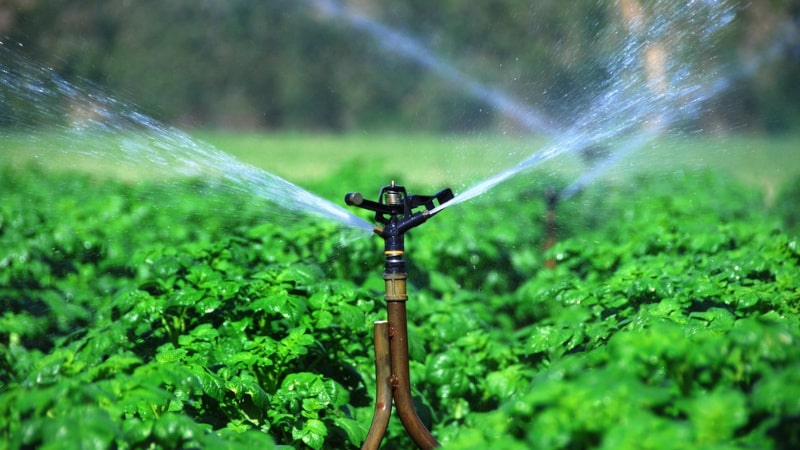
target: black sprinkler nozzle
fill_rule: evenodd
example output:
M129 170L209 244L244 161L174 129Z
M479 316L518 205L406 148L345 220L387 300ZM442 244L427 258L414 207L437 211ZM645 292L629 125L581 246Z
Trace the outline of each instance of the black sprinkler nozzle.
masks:
M345 202L347 205L354 206L360 206L362 203L364 199L362 194L358 193L348 193L345 197Z

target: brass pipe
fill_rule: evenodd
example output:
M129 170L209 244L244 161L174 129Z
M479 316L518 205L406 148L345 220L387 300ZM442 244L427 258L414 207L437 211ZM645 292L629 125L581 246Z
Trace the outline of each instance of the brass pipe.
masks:
M375 411L370 428L361 450L377 450L385 434L390 417L392 405L392 387L390 383L392 373L391 368L389 326L388 321L375 321L374 326L375 364L376 370L376 396Z
M411 394L408 347L407 317L405 301L387 301L390 343L390 348L392 371L391 384L393 388L394 402L403 425L418 447L423 450L429 450L441 446L421 421L415 411Z

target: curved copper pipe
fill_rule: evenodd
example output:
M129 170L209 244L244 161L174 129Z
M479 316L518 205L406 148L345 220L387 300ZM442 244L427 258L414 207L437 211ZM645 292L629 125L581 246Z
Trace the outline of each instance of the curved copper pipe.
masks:
M403 425L418 447L424 450L432 449L440 445L417 416L413 403L410 386L406 302L408 298L406 291L406 277L404 257L404 233L427 220L433 215L436 201L440 206L454 197L449 187L432 196L408 196L404 187L396 185L393 180L390 185L381 189L378 202L365 200L361 194L353 193L345 195L345 202L349 205L356 206L375 212L376 221L386 226L373 229L385 242L385 253L384 275L388 316L388 344L382 341L387 334L384 323L375 322L376 370L376 410L363 449L373 449L379 446L386 429L392 405L386 400L388 395L393 399ZM387 352L390 363L391 376L385 377ZM415 209L424 206L424 210L414 213Z
M429 450L440 446L440 444L420 420L415 411L411 394L409 368L407 320L405 301L387 301L390 342L390 350L392 370L391 384L394 389L394 401L402 423L418 447L423 450Z
M370 428L361 450L374 450L378 449L386 431L390 417L392 405L391 366L389 335L389 325L387 321L375 321L374 326L374 338L376 373L376 398L375 411Z

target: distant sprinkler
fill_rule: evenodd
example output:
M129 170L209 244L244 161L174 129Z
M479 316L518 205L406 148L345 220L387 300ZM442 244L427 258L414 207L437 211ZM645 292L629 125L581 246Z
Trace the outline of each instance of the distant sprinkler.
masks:
M557 241L558 226L557 222L556 209L559 199L559 194L554 188L548 188L545 193L546 214L545 219L545 237L543 245L543 250L546 251L553 247ZM545 267L550 269L555 268L556 263L553 259L549 258L543 263Z

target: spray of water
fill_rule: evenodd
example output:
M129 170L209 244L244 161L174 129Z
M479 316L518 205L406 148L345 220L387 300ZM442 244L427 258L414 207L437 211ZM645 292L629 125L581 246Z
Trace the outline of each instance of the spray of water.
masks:
M482 101L506 116L513 118L526 129L548 136L552 140L547 146L515 165L474 185L433 211L436 212L479 196L495 186L548 160L565 153L579 152L596 147L614 147L607 158L585 172L564 194L572 195L601 174L669 129L677 122L695 117L700 113L703 104L730 86L730 77L719 76L721 67L702 60L699 49L707 47L734 18L734 7L723 0L690 0L684 3L660 1L651 3L647 11L621 18L619 28L599 38L595 44L598 48L609 48L606 65L609 81L603 85L585 87L596 92L589 102L574 111L574 120L555 120L540 111L519 102L502 90L486 86L443 60L411 36L371 19L354 8L345 6L335 0L305 0L323 17L345 23L354 29L367 35L384 50L419 64L474 98ZM651 57L665 58L656 74L642 62ZM741 72L754 72L756 68L751 65Z
M706 46L734 17L733 8L724 1L691 0L683 4L655 1L644 22L639 18L631 19L617 30L599 39L598 47L609 48L606 66L610 81L600 86L586 86L597 94L571 116L578 117L565 126L539 111L523 104L501 90L489 87L448 64L410 36L388 27L333 0L305 0L322 16L343 22L369 36L384 49L421 65L467 93L511 117L528 129L551 137L551 143L518 164L476 184L438 208L436 212L480 195L497 185L546 161L565 153L581 151L594 146L614 147L611 156L584 173L562 196L572 195L596 177L680 121L698 116L704 103L731 85L731 77L720 76L722 65L703 63L693 51ZM139 166L143 160L158 170L192 176L213 177L244 194L256 194L279 205L274 214L308 212L337 220L346 225L366 230L369 225L341 208L317 197L275 176L246 165L229 156L136 112L130 106L64 81L48 70L17 60L15 65L6 63L10 53L0 45L3 94L18 104L21 99L34 106L27 111L46 124L70 122L59 130L70 139L81 132L92 136L92 144L76 149L74 145L63 147L74 154L110 156ZM648 75L642 64L644 55L655 43L670 50L661 73ZM760 63L754 63L741 70L743 76L754 72ZM104 133L109 137L105 141L97 137ZM53 109L54 100L61 107Z
M451 201L436 208L434 213L479 196L495 186L548 160L560 155L598 146L613 146L616 150L607 158L586 173L562 195L572 195L587 183L664 132L680 121L697 117L704 103L729 86L720 74L721 66L698 60L698 56L691 53L696 49L703 48L734 18L733 7L724 2L710 1L691 1L681 5L665 2L656 2L656 8L649 16L649 24L626 24L629 32L610 55L607 67L611 75L609 84L600 89L578 118L544 148L512 167L474 185L458 195ZM642 62L656 43L662 49L668 49L670 57L663 60L658 74L648 73Z
M599 163L582 174L559 194L559 199L566 200L579 193L588 185L650 142L660 134L667 131L667 127L673 123L700 113L703 105L732 88L738 82L754 76L761 67L780 58L787 49L795 47L800 41L800 32L794 23L783 23L775 32L775 36L768 47L754 57L750 57L747 61L734 67L727 67L726 75L710 79L704 84L696 85L686 92L681 93L685 107L678 110L676 115L671 111L663 111L659 122L638 132L619 145L610 155Z
M275 220L291 220L299 216L310 214L335 221L345 226L367 231L373 228L370 224L337 205L313 194L282 178L242 162L228 154L140 113L131 105L105 95L98 89L66 80L48 68L39 66L23 56L19 50L10 48L8 44L0 44L0 124L4 124L0 132L29 136L31 157L62 158L68 164L85 164L90 160L97 161L101 167L130 169L142 175L168 178L177 175L202 179L236 194L267 200L271 206L265 213Z
M352 28L367 35L385 51L416 63L440 77L450 85L493 108L506 116L514 119L517 123L528 131L540 133L552 137L561 131L561 125L543 112L518 101L510 94L500 89L491 87L470 76L447 62L412 36L385 25L352 8L347 7L335 0L306 0L321 16L334 21L343 22Z

